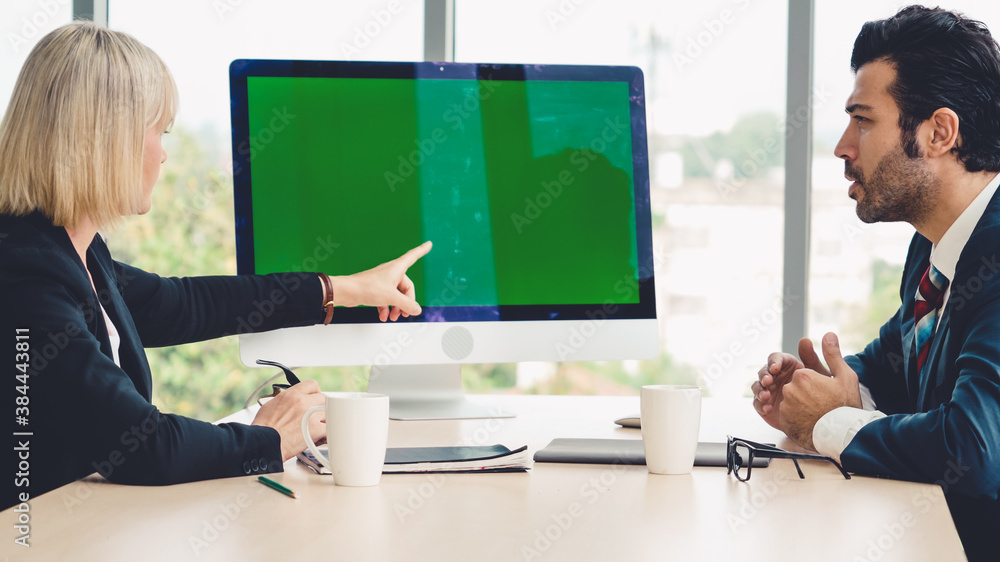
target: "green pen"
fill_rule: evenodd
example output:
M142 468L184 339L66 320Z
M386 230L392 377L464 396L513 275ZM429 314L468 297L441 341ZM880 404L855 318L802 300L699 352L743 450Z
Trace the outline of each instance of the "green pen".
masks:
M297 494L289 489L278 483L263 476L259 476L258 481L288 496L293 498L297 498Z

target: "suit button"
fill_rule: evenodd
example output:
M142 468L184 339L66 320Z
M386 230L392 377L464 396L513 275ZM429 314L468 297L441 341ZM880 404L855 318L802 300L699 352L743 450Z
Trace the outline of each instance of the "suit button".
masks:
M259 466L258 461L257 459L253 459L250 464L251 468L253 472L258 472L259 470Z
M243 469L246 475L251 473L251 469L250 464L248 461L244 461L243 465Z
M268 471L268 465L266 459L262 457L258 460L261 471Z

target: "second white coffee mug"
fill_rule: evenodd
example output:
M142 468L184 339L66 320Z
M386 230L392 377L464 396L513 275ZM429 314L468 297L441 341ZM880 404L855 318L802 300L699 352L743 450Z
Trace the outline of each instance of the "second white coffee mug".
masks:
M344 486L374 486L379 484L385 459L388 434L389 399L387 395L359 392L330 392L326 394L326 404L310 407L304 414L301 423L301 429L309 451L332 472L334 484ZM324 410L326 414L326 429L329 460L318 450L309 433L309 416Z

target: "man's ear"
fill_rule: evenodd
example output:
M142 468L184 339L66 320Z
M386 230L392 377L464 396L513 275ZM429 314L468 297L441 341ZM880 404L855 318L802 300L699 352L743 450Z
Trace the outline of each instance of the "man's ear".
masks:
M925 142L925 152L927 157L936 157L948 154L960 145L959 126L959 117L951 108L939 108L921 125L920 129Z

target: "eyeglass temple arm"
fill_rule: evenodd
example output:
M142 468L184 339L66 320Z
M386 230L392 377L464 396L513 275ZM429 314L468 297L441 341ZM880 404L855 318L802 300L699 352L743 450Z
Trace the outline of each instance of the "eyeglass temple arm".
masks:
M288 381L290 385L297 385L300 381L294 373L287 367L279 363L271 361L261 359L257 359L255 363L262 365L266 365L273 366L279 368L284 372L285 376Z
M755 442L740 438L731 438L736 443L741 443L755 448L760 449L771 451L786 452L791 452L780 448L774 445L766 444Z
M797 460L824 460L834 464L846 479L851 479L850 475L837 461L830 457L820 455L804 453L798 453L770 448L767 450L758 450L756 454L763 457L793 459L798 470L798 465ZM800 477L803 477L801 471L799 470Z

